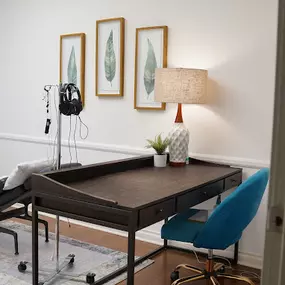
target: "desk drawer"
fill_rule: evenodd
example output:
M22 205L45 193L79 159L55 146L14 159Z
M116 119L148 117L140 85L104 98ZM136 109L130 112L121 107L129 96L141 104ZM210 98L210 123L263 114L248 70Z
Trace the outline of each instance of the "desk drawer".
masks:
M139 215L139 228L142 228L148 226L164 219L170 216L175 214L175 200L174 198L164 202L156 204L147 208L140 210Z
M215 182L211 184L190 192L186 194L182 195L177 198L177 211L180 212L184 211L209 199L223 192L223 180L220 180L222 181Z
M242 173L238 173L236 174L226 178L225 181L225 190L228 190L241 184L242 180Z

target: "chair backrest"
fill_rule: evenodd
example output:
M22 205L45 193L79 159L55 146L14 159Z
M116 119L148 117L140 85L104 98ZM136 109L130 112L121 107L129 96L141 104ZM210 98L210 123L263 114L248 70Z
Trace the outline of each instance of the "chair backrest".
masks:
M219 205L217 207L209 218L202 230L197 235L193 244L196 247L201 247L209 249L225 249L238 241L241 237L243 231L256 215L258 209L269 179L269 169L265 168L260 170L245 181Z

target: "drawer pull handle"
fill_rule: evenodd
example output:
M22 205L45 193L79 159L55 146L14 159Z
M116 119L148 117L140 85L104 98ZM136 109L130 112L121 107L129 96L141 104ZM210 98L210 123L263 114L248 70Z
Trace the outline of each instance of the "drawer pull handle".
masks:
M156 212L156 214L162 213L163 211L163 209L157 209Z
M238 181L235 179L231 179L231 182L236 183Z

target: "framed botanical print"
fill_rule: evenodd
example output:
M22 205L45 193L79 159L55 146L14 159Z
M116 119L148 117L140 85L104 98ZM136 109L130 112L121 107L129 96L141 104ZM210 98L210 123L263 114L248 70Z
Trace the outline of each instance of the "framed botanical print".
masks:
M68 34L60 36L60 82L64 84L65 83L73 83L79 88L83 105L84 107L85 99L85 33L76 33L74 34Z
M96 23L96 93L97 96L123 96L124 92L124 26L125 21L124 18L114 18L110 19L98 20Z
M137 28L136 33L135 65L134 95L134 108L140 110L140 109L151 110L165 110L165 103L157 102L154 101L155 68L160 68L167 67L167 55L168 33L168 26L157 26L155 27L151 27Z

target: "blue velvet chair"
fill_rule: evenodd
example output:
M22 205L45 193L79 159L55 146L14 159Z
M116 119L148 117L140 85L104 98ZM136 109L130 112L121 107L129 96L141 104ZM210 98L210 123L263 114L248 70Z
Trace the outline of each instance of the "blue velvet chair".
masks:
M240 280L252 285L255 285L249 278L222 273L222 264L216 264L214 267L213 256L213 250L224 250L238 241L241 237L244 230L256 215L258 209L269 179L269 170L265 168L260 170L245 181L219 205L215 209L206 222L191 221L191 216L195 215L200 210L190 209L184 213L178 214L171 219L162 227L161 233L162 239L173 240L183 242L191 243L197 248L204 248L208 249L208 255L206 263L206 269L203 270L193 266L185 264L178 265L171 275L172 285L178 285L197 280L206 279L214 285L219 284L218 280L221 278ZM179 268L188 269L196 273L196 275L182 278L179 278Z

